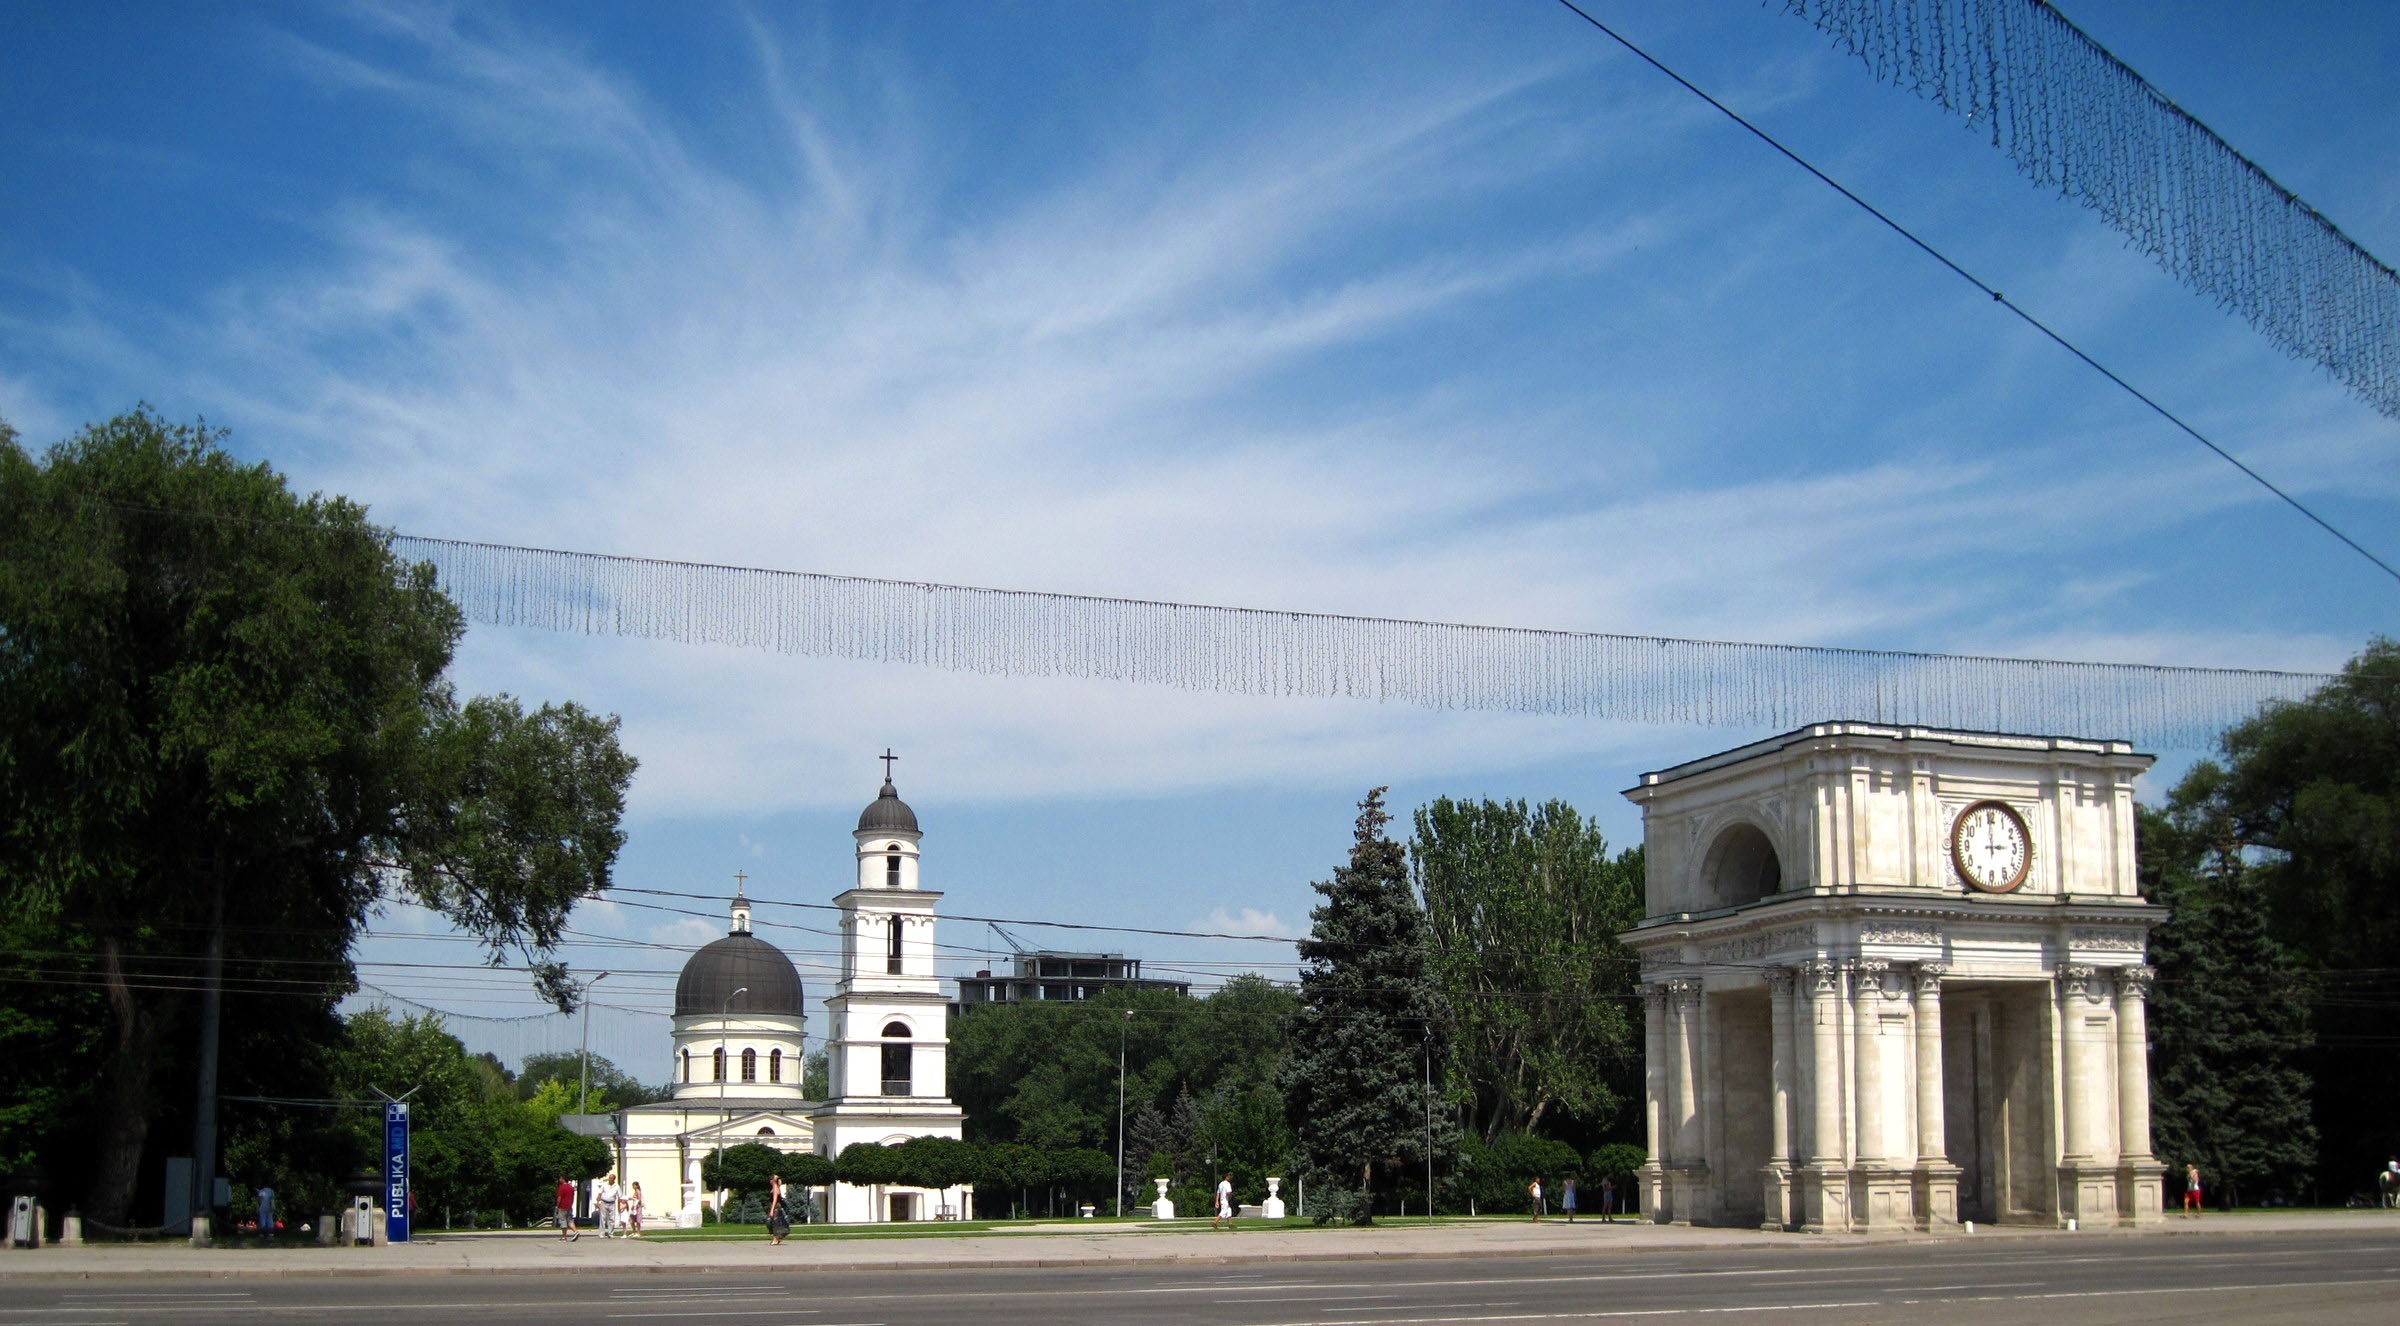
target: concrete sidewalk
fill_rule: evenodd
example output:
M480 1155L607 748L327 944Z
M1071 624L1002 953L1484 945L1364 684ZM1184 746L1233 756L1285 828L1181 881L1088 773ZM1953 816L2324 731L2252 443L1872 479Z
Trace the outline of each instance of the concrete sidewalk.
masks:
M1976 1233L1820 1235L1587 1220L1498 1220L1357 1229L1285 1228L1217 1231L1200 1222L1116 1224L1095 1228L1064 1222L1009 1231L938 1237L900 1235L790 1241L778 1248L761 1239L715 1241L603 1240L589 1233L569 1244L546 1232L438 1234L383 1248L193 1248L183 1244L111 1245L0 1251L0 1280L32 1277L441 1275L499 1272L615 1273L772 1270L1157 1265L1328 1260L1642 1253L1676 1250L1789 1251L1944 1243L1966 1240L2049 1238L2065 1242L2240 1234L2383 1233L2400 1245L2400 1211L2262 1212L2171 1219L2154 1229L2065 1232L2044 1226L1981 1226Z

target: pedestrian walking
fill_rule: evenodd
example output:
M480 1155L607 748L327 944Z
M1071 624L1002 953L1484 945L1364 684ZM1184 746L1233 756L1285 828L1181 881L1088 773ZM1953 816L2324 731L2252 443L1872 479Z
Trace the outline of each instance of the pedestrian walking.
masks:
M630 1185L630 1191L625 1203L625 1210L631 1235L635 1237L641 1237L644 1208L644 1201L640 1183L636 1181Z
M789 1234L789 1217L785 1207L785 1185L779 1174L771 1175L769 1201L766 1224L771 1246L780 1245Z
M1617 1208L1616 1188L1613 1181L1613 1176L1604 1175L1601 1187L1601 1211L1604 1222L1613 1223Z
M613 1170L599 1180L593 1192L593 1209L600 1237L622 1236L618 1226L618 1205L621 1195Z
M1563 1179L1561 1190L1562 1209L1570 1224L1576 1220L1578 1209L1578 1192L1577 1179L1571 1175Z
M2200 1172L2195 1163L2187 1163L2185 1174L2184 1208L2187 1214L2197 1218L2202 1211L2202 1186Z
M1212 1222L1212 1229L1230 1225L1235 1214L1229 1173L1221 1175L1215 1190L1215 1218Z
M1543 1194L1541 1176L1535 1175L1527 1186L1530 1206L1534 1222L1538 1222L1544 1212Z
M555 1220L561 1241L572 1241L580 1236L575 1221L576 1185L562 1174L557 1181L555 1193Z

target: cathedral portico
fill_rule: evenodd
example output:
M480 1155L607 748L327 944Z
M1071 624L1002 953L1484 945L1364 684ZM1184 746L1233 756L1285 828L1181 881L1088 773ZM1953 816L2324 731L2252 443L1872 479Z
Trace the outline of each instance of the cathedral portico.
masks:
M2149 1153L2143 947L2162 911L2138 898L2132 868L2131 781L2150 761L2120 744L1828 723L1652 775L1627 795L1645 808L1648 919L1623 937L1643 961L1651 1163L1642 1179L1654 1219L1821 1230L1943 1226L1963 1219L2047 1223L2145 1221L2159 1215L2160 1168Z

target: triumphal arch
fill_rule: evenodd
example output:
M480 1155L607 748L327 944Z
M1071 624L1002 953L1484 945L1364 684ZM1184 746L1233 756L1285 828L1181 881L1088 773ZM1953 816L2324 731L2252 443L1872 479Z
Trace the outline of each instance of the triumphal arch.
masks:
M1647 918L1622 937L1642 960L1650 1162L1641 1178L1650 1215L1675 1222L1821 1230L1940 1227L1957 1221L2122 1224L2159 1218L2162 1170L2150 1149L2145 1011L2147 931L2166 914L2137 896L2132 783L2152 761L2125 743L1826 722L1647 775L1625 795L1644 808Z

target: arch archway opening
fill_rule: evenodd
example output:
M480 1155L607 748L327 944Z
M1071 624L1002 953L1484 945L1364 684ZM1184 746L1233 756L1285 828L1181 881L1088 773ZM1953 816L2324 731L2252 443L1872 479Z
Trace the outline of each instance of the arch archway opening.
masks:
M1782 891L1781 863L1770 838L1755 825L1746 822L1732 825L1718 834L1703 863L1702 874L1705 890L1702 906L1710 908L1743 906Z

